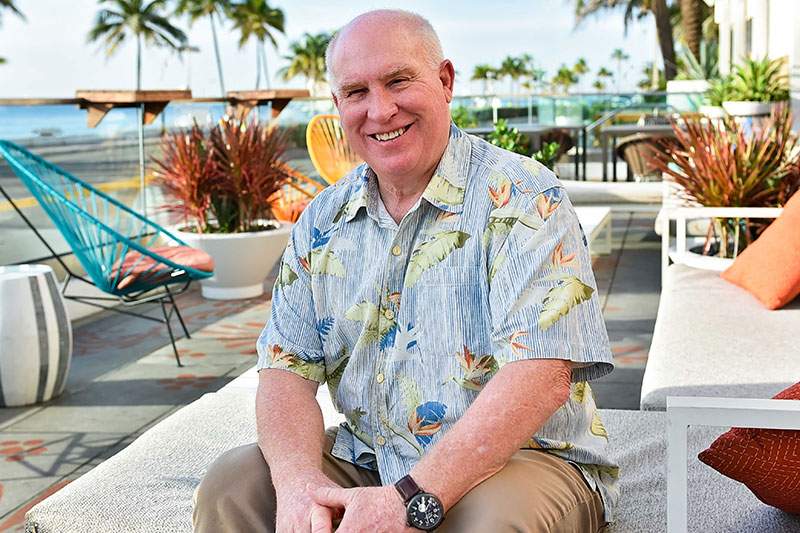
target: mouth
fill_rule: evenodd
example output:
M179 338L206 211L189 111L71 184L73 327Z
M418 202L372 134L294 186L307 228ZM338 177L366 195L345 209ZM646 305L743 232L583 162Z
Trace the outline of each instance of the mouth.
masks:
M392 131L381 133L371 134L368 136L379 142L389 142L395 140L403 135L411 128L412 124L407 125Z

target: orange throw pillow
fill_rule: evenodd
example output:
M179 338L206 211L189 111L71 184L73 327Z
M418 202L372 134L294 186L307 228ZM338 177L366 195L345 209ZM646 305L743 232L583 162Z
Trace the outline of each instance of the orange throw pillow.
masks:
M144 281L150 283L156 283L165 280L169 275L164 266L156 266L156 260L132 250L127 253L124 262L115 264L112 270L114 276L119 268L121 277L116 287L121 290L132 285L138 281ZM180 265L206 272L214 272L214 261L207 253L201 250L187 246L163 246L150 248L152 252Z
M790 302L800 293L800 192L796 192L787 202L781 215L752 243L736 258L731 266L721 274L724 279L750 292L769 309L778 309Z
M698 455L700 460L724 475L745 484L760 501L789 513L800 513L800 430L791 430L732 428L714 441L709 448ZM800 400L800 382L775 395L774 399Z

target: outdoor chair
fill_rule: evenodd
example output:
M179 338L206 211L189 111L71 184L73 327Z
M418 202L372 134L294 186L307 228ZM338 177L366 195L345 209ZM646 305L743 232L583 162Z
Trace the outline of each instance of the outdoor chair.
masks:
M661 137L643 133L637 133L619 139L619 143L616 149L618 157L622 157L626 163L628 168L628 181L632 181L634 178L638 181L657 181L661 179L661 173L649 160L653 151L659 149L658 142Z
M182 366L170 322L173 313L177 316L186 338L190 336L173 296L188 290L191 281L212 277L214 261L205 252L190 247L166 230L123 204L63 170L13 143L0 140L0 153L29 190L63 236L86 273L82 275L75 272L52 247L1 186L1 193L65 270L66 277L60 291L64 297L89 305L166 324L178 366ZM93 286L109 296L88 296L68 293L69 284L75 278ZM150 302L161 307L163 318L133 312L127 308ZM122 306L111 306L108 302L117 302Z
M314 116L307 126L306 135L307 147L312 163L324 181L329 184L333 184L348 173L362 161L352 150L345 137L337 115L324 114Z

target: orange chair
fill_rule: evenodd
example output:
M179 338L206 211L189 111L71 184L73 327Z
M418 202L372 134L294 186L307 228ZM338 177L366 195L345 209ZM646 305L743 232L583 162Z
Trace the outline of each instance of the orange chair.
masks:
M324 181L332 185L363 161L352 150L346 140L337 115L324 114L313 117L307 126L306 135L307 147L312 163Z

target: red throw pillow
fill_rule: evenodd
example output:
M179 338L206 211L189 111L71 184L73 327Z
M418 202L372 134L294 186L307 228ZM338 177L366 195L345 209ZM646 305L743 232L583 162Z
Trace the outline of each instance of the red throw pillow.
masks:
M166 276L158 266L153 268L156 263L153 259L136 251L129 251L121 265L116 263L112 271L116 275L117 269L120 268L120 280L117 284L117 289L123 289L138 281L146 281L153 283ZM186 246L163 246L150 248L150 251L180 265L211 273L214 269L214 259L202 250Z
M796 192L787 202L781 215L752 243L738 256L730 267L721 274L724 279L750 292L769 309L778 309L790 302L800 294L800 192Z
M726 476L743 483L764 503L790 513L800 513L800 430L790 430L733 428L715 440L708 449L700 453L698 457L701 461ZM775 395L774 399L800 400L800 382Z

